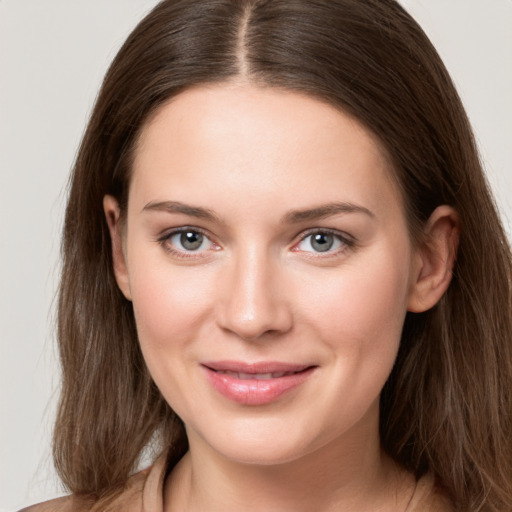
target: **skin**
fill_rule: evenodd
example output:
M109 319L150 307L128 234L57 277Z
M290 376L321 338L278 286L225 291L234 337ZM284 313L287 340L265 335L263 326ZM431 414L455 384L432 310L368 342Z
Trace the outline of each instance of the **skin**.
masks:
M300 94L243 84L222 84L188 89L162 107L144 126L136 153L125 224L121 224L118 203L108 195L103 202L112 237L115 275L122 292L133 304L142 351L150 372L161 392L186 425L190 449L166 482L165 509L170 510L319 510L405 510L414 488L413 478L398 468L381 450L378 431L379 395L396 359L405 313L424 311L436 303L449 285L457 241L457 217L446 205L437 209L425 227L430 246L417 247L411 242L402 203L387 155L377 139L354 119L330 106ZM205 376L203 362L227 360L248 362L275 361L315 366L304 383L267 404L250 405L234 402L216 391ZM176 229L185 227L204 236L200 248L188 251ZM320 253L311 235L325 233L333 248ZM332 206L319 217L317 208ZM196 209L177 208L176 202Z

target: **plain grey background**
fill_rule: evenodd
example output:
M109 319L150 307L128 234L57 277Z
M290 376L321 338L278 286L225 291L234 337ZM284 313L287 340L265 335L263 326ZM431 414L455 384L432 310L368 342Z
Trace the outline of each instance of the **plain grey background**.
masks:
M53 339L53 302L58 276L59 237L68 173L104 72L124 39L142 16L157 0L0 0L0 512L11 510L58 495L61 491L50 461L50 436L58 389L59 376ZM512 0L401 0L403 4L420 23L433 41L455 80L475 129L483 159L509 234L512 226Z

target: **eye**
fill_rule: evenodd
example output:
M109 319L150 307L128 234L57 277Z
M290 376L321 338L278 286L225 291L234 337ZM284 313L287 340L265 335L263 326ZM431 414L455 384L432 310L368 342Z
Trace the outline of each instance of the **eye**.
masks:
M188 230L177 233L170 237L170 242L176 247L182 250L189 251L199 251L203 246L207 245L208 239L201 233L195 231Z
M317 231L306 234L296 246L296 250L306 252L320 253L335 252L346 247L351 247L354 243L346 237L340 234L328 231L317 230Z
M218 246L209 239L204 233L197 229L184 227L168 233L159 239L159 241L164 247L168 251L182 257L191 256L191 253L203 253L210 250L217 250Z

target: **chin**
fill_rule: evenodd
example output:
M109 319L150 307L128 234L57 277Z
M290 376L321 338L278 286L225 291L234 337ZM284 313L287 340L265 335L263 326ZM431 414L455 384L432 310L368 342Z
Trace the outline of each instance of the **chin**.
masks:
M234 421L214 429L209 428L203 436L200 432L187 429L189 441L192 451L197 445L206 443L209 449L227 460L241 464L266 466L284 464L297 460L329 443L331 436L325 435L313 435L304 424L298 425L290 425L285 422L278 422L275 418L257 421L253 417L244 421ZM197 446L199 452L202 448Z
M217 452L224 456L228 460L240 464L258 466L271 466L289 463L300 459L309 452L304 447L292 446L283 446L279 440L271 441L266 441L259 443L233 443L229 446L223 447L219 446Z

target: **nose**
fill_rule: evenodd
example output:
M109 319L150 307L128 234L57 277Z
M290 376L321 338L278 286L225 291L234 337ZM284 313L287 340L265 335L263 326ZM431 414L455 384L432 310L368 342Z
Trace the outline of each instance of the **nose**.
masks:
M234 258L226 275L223 285L224 292L217 306L217 318L218 324L223 330L228 331L247 341L254 341L285 333L291 329L293 321L291 309L286 298L286 291L283 286L282 278L282 271L278 262L273 262L265 251L247 250L244 254Z

